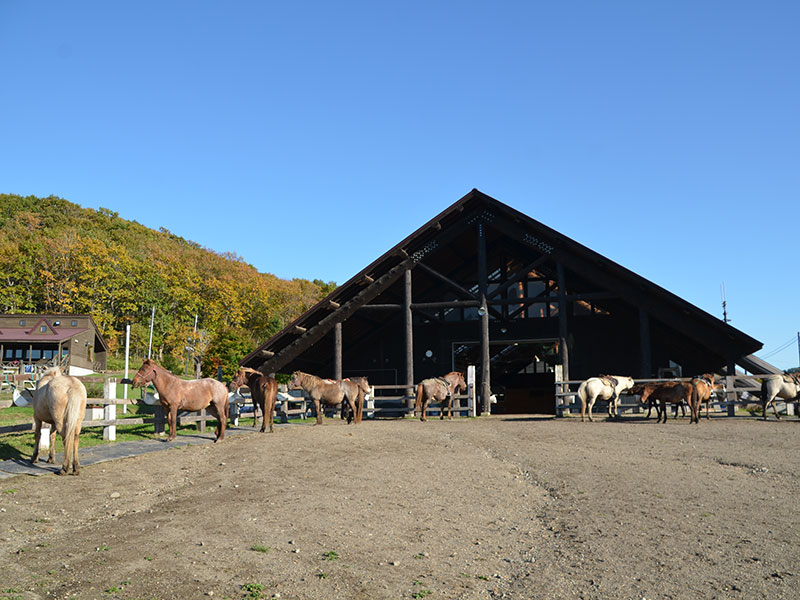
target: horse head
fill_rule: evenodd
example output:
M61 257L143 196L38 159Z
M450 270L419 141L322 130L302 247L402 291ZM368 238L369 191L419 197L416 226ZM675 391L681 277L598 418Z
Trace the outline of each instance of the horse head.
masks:
M132 386L136 388L145 386L154 380L156 375L156 362L150 359L145 359L142 365L137 372L133 379Z
M288 389L302 389L302 377L303 373L299 371L295 371L292 375L291 379L287 385Z
M235 376L231 383L231 391L235 391L244 386L248 386L248 375L252 373L256 373L256 371L252 369L245 367L240 367L236 372Z
M460 372L451 372L449 375L449 380L453 389L453 393L463 392L468 388L466 383L464 374Z

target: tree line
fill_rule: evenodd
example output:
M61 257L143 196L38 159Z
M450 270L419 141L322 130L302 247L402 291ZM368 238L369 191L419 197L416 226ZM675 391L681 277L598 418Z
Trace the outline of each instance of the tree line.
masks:
M179 371L187 361L200 360L203 375L215 375L220 364L227 379L240 359L334 289L335 283L300 279L285 280L257 270L234 253L219 253L163 229L156 231L107 209L91 210L55 196L43 198L0 193L0 313L26 313L91 314L114 356L124 351L125 326L131 324L131 352L134 357L145 357L148 349L151 309L155 307L152 356L172 371ZM198 331L193 331L197 314Z

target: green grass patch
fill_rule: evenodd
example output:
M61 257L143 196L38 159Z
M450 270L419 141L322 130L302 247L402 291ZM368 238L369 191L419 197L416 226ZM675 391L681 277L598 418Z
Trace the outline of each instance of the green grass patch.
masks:
M251 550L262 553L267 553L271 551L271 548L267 546L259 545L255 545L251 547Z
M324 560L330 561L334 561L339 560L340 557L336 551L331 550L326 552L322 555Z

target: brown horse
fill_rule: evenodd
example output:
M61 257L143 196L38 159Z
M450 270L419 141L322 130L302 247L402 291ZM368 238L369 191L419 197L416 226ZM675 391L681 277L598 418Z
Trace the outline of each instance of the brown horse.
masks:
M177 377L150 359L146 359L133 378L133 388L141 387L152 381L159 394L159 400L163 408L168 412L167 416L169 427L168 441L172 441L176 438L177 410L198 411L206 408L218 421L215 442L223 439L228 418L229 404L227 387L221 382L210 378L194 380L184 380Z
M446 405L448 413L448 419L452 419L452 400L454 395L460 391L466 390L466 384L464 374L459 372L450 372L441 377L426 379L420 382L417 386L415 409L415 415L419 413L421 421L427 421L426 412L429 401L438 402L441 404L441 409L440 420L444 418L444 410Z
M80 380L74 377L63 375L57 366L46 371L38 382L37 387L33 394L33 400L35 431L35 444L31 462L36 463L38 459L41 437L42 422L54 425L51 429L48 463L55 463L55 445L56 433L60 433L64 446L64 459L59 475L70 473L77 475L81 472L78 456L79 436L86 409L87 397L86 388Z
M289 389L303 389L315 404L316 423L321 425L323 417L321 405L330 406L339 406L346 398L352 417L348 417L348 424L354 418L357 425L361 420L361 408L359 399L363 396L360 392L361 386L349 380L327 380L299 371L295 371L288 385Z
M633 386L629 393L632 394L641 394L640 402L645 405L651 398L660 402L657 406L658 418L657 422L667 423L667 403L672 402L675 406L675 417L677 417L677 408L681 403L685 402L691 405L691 396L693 387L691 384L678 381L640 383Z
M720 388L714 381L714 375L706 373L695 377L691 379L692 393L690 407L692 412L691 423L699 423L701 408L701 403L705 403L706 407L706 419L710 420L710 399L713 390Z
M254 429L257 425L258 409L260 409L263 416L260 432L266 432L267 419L269 423L269 432L273 434L273 415L277 397L278 385L276 380L250 368L240 367L237 371L230 387L235 391L246 385L250 390L254 411Z
M343 419L347 418L349 424L354 418L357 424L362 421L363 411L363 407L365 400L365 396L370 393L371 388L367 377L362 376L358 377L353 377L341 380L345 388L345 397L353 397L356 405L357 415L351 415L349 409L349 403L342 403L341 413L340 418ZM356 389L351 385L355 383Z

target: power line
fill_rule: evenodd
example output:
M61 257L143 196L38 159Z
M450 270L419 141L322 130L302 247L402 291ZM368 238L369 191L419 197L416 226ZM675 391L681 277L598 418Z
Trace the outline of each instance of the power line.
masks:
M785 350L794 344L796 340L794 336L786 342L782 344L777 348L761 357L765 359L781 352Z

